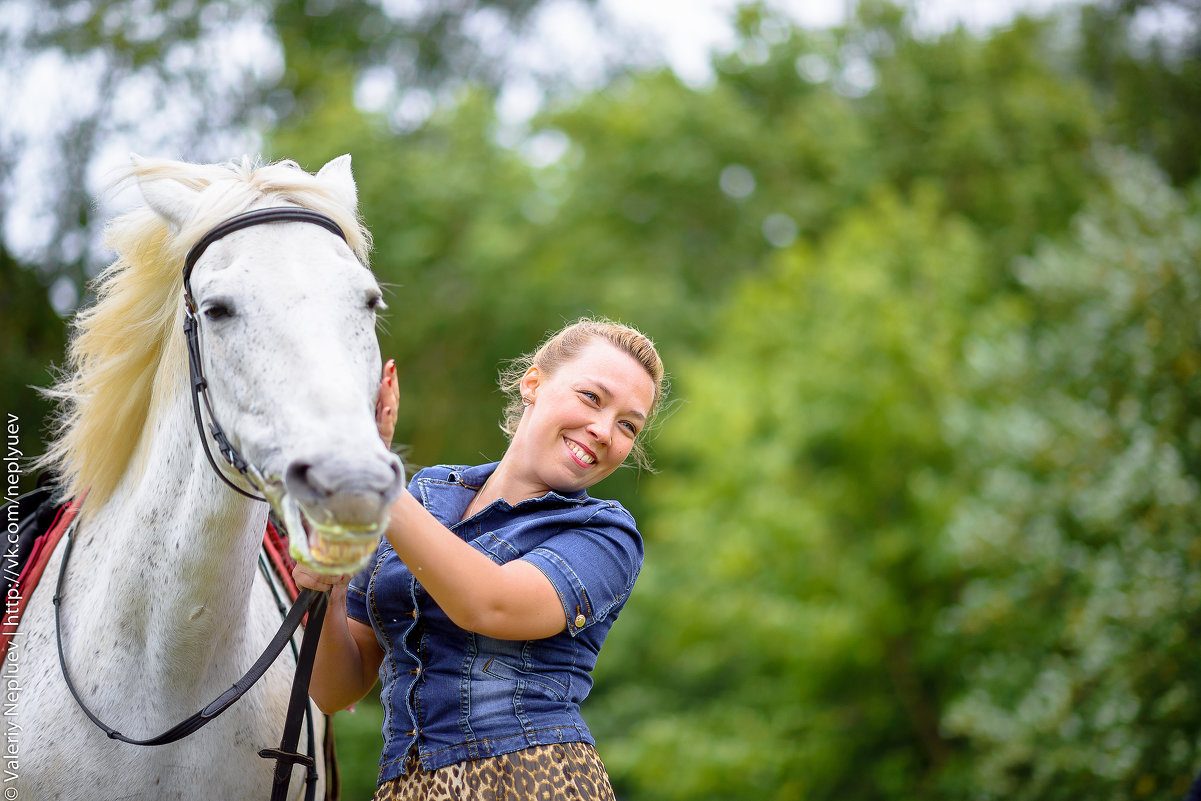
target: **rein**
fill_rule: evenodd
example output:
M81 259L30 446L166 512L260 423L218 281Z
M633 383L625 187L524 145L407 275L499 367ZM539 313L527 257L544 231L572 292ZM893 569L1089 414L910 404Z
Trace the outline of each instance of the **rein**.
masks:
M314 730L308 699L308 689L317 645L329 595L306 588L301 592L261 655L239 680L202 709L161 734L145 739L130 738L103 722L84 702L70 677L63 646L61 616L64 582L73 545L78 514L65 534L66 542L54 595L55 629L60 668L70 693L85 715L111 739L137 746L153 746L174 743L198 731L238 701L262 677L292 638L307 612L310 617L303 634L280 747L259 750L260 757L276 760L271 801L285 800L294 763L307 767L305 801L314 800L317 777ZM192 246L184 259L183 278L185 307L183 328L187 342L193 411L205 455L215 472L227 485L250 500L267 500L238 487L218 466L208 445L201 406L208 412L210 434L224 459L255 488L261 491L264 483L260 472L245 460L231 443L215 417L202 364L199 336L198 308L191 291L190 276L197 261L211 244L231 233L256 225L280 222L303 222L317 224L346 241L345 234L334 220L317 212L297 207L274 207L248 211L230 218L211 229ZM308 756L296 753L301 725L308 720Z
M103 722L83 701L72 680L66 664L62 638L61 611L66 573L74 542L74 530L79 517L77 516L66 533L66 544L53 598L55 610L56 635L60 665L66 683L73 697L90 720L110 738L130 745L151 746L170 744L186 737L208 724L243 696L263 675L291 639L305 614L324 600L325 594L306 588L294 603L280 627L260 656L246 673L227 690L199 711L180 723L158 735L143 739L131 738Z
M313 801L317 776L313 726L309 718L309 752L308 756L295 753L302 719L308 716L307 689L328 598L327 594L306 588L300 593L275 634L256 661L233 685L200 710L169 729L155 736L143 739L129 737L102 721L87 705L78 692L67 666L63 643L61 613L66 572L74 542L74 531L79 518L77 514L65 534L66 542L53 599L57 650L61 671L70 694L87 717L111 739L135 746L156 746L174 743L194 733L215 719L241 698L262 677L292 638L307 612L311 617L304 631L287 713L283 738L278 749L262 749L259 756L277 760L273 783L272 801L285 798L293 763L303 764L307 767L306 800Z

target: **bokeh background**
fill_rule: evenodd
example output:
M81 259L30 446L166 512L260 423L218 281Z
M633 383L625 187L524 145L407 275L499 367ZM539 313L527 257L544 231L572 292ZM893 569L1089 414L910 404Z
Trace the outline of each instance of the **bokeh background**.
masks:
M661 30L624 23L608 4L555 0L124 0L47 3L0 1L0 410L21 419L22 451L36 456L49 410L36 392L61 359L70 311L89 300L85 282L104 264L103 221L136 198L103 187L128 152L216 162L251 154L296 160L308 170L350 152L390 309L379 336L385 353L397 359L404 393L398 435L411 465L476 462L501 455L496 368L578 314L606 315L639 325L658 342L674 379L675 407L651 445L658 473L622 472L597 489L632 508L647 539L647 567L602 656L587 714L621 800L724 799L1180 799L1201 765L1201 186L1201 6L1194 0L1118 0L1042 6L981 21L978 4L853 2L731 6L713 52L673 70ZM379 745L377 700L337 716L346 798L369 799ZM685 29L704 4L674 6Z

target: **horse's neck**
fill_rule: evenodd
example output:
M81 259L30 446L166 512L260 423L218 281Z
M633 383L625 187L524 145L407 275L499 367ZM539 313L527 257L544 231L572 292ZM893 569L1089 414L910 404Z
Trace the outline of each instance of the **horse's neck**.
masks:
M182 686L195 686L212 665L243 645L248 617L247 610L267 507L237 495L220 482L201 451L188 397L184 394L162 414L137 457L144 460L141 470L130 470L110 500L84 518L73 560L84 560L92 586L85 590L106 618L117 621L117 637L156 661L147 668Z

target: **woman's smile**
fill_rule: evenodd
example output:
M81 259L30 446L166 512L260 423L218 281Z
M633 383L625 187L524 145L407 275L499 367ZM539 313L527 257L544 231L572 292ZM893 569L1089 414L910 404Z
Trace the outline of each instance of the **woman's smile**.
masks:
M564 441L567 445L567 449L575 461L583 467L587 468L593 466L597 460L596 454L581 444L564 436Z

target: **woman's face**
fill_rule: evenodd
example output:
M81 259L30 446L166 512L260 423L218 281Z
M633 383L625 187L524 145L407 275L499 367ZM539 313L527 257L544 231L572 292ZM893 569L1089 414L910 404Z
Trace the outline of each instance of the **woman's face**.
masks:
M521 381L522 396L529 401L514 441L537 483L561 492L574 492L591 486L616 470L629 454L649 415L654 394L653 381L639 362L604 339L594 339L571 360L562 364L550 375L533 366Z

